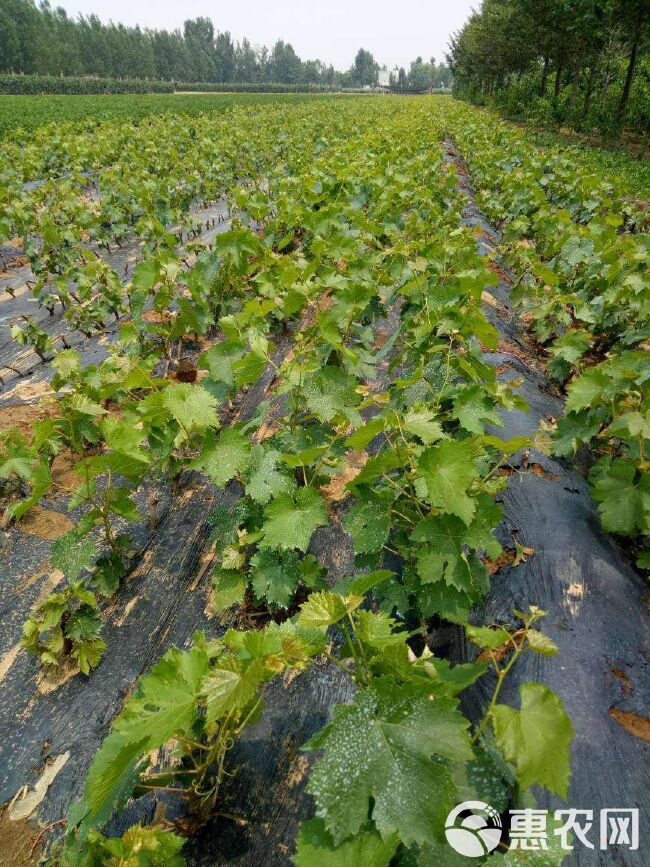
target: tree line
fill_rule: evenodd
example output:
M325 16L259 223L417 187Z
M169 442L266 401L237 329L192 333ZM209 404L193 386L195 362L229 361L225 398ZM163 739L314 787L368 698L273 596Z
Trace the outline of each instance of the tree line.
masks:
M410 65L408 72L402 66L390 73L389 83L391 87L399 89L426 90L427 88L442 89L450 87L452 79L450 68L444 63L436 64L435 58L431 57L427 63L422 57L418 56Z
M360 48L350 69L341 72L319 60L301 60L290 43L279 39L272 48L252 46L249 40L234 41L229 32L217 32L209 18L201 17L185 21L182 29L168 31L104 23L95 15L72 18L60 7L53 8L46 0L38 4L31 0L0 0L0 72L74 76L93 75L109 78L163 79L168 81L315 84L345 87L360 87L376 84L380 67L370 52Z
M478 102L493 102L512 116L526 117L541 122L555 122L580 130L598 129L606 136L618 135L624 128L646 134L650 127L650 3L646 0L483 0L480 10L473 12L461 30L451 38L447 59L453 72L455 93Z

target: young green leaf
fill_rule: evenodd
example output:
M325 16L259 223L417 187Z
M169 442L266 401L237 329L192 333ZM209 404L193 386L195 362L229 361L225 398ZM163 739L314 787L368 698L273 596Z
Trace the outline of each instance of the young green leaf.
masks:
M250 443L247 437L236 426L221 431L218 438L213 430L208 430L204 437L200 457L193 463L194 467L203 470L216 485L223 487L233 478L247 469Z
M298 623L302 626L314 628L326 628L340 621L357 608L363 600L362 596L357 595L341 596L325 591L310 593L309 599L301 607Z
M324 822L320 819L312 819L302 822L296 842L296 851L292 859L294 867L388 867L396 851L398 843L396 835L392 835L388 840L384 841L381 836L372 830L363 830L353 838L335 846L331 835L327 832Z
M559 699L552 690L543 684L525 683L519 687L522 708L518 710L499 704L492 709L492 718L496 742L508 760L515 764L519 783L524 790L536 784L564 798L567 794L570 775L570 748L574 733L573 727Z
M478 474L475 461L478 450L472 441L457 441L447 440L426 450L420 457L417 467L419 476L424 482L427 496L431 505L458 516L469 525L476 508L475 501L468 495L467 490Z
M323 499L320 493L312 488L300 488L294 495L284 494L269 503L264 510L263 539L260 545L288 550L295 548L305 552L315 529L328 523Z
M266 449L262 446L258 445L253 447L250 457L248 481L245 489L247 494L259 503L265 504L282 494L291 494L296 486L294 479L278 465L281 458L281 453L273 449Z
M358 500L353 505L342 521L344 527L354 540L354 553L370 553L381 550L388 540L391 523L391 518L387 507L378 502Z
M203 431L210 427L218 427L218 419L216 411L217 401L202 387L185 383L169 384L163 394L163 404L173 418L187 431L194 430Z

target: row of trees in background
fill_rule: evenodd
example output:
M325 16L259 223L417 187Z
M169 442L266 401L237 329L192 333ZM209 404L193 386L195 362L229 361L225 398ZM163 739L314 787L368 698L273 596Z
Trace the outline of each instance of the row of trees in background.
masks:
M511 116L531 119L541 123L555 122L580 130L598 129L606 136L618 135L624 128L646 134L650 128L650 3L646 0L484 0L479 11L473 13L460 31L452 37L447 58L453 73L455 94L478 101L493 102Z
M408 72L402 67L390 73L390 86L401 89L425 90L429 88L443 89L451 86L451 71L445 63L436 64L435 58L431 57L426 63L420 55L411 64Z
M302 60L289 43L280 40L271 48L254 48L246 38L236 43L228 32L216 32L210 19L203 17L185 21L182 31L151 30L117 24L104 24L95 15L72 18L60 7L54 8L45 0L38 5L31 0L0 0L0 72L74 76L95 75L110 78L160 79L193 82L220 82L305 84L310 83L344 87L361 87L377 83L379 66L370 52L360 49L351 68L342 73L318 60Z

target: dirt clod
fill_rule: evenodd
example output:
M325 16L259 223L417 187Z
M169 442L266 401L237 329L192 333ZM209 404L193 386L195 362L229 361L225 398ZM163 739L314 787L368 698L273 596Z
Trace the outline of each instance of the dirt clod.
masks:
M196 382L198 373L197 369L193 362L187 359L182 359L175 372L175 377L178 381L186 383L192 383Z
M39 842L39 832L33 823L26 819L15 821L11 821L8 816L8 810L0 809L0 864L15 867L36 867L39 862L40 847Z
M15 427L30 441L32 437L34 422L57 416L57 407L55 403L42 403L38 404L18 404L0 408L0 430L7 430Z
M27 533L49 541L54 541L74 528L74 523L64 514L36 505L21 519L20 528Z

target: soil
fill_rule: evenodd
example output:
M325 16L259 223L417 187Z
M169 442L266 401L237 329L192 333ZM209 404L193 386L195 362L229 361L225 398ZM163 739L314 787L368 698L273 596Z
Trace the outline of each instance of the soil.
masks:
M21 519L21 530L27 533L49 541L54 541L67 533L74 528L74 523L67 515L36 505Z
M71 493L81 484L81 478L74 470L76 462L73 456L70 452L65 451L60 453L55 457L51 467L51 472L53 484L55 488L61 491Z
M57 407L55 403L43 403L39 404L18 404L0 408L0 430L7 430L13 427L17 428L28 440L31 440L33 430L33 426L35 422L56 416L57 412Z
M15 821L9 820L7 808L0 811L0 864L15 867L36 867L39 862L41 849L39 832L34 823L26 819Z

